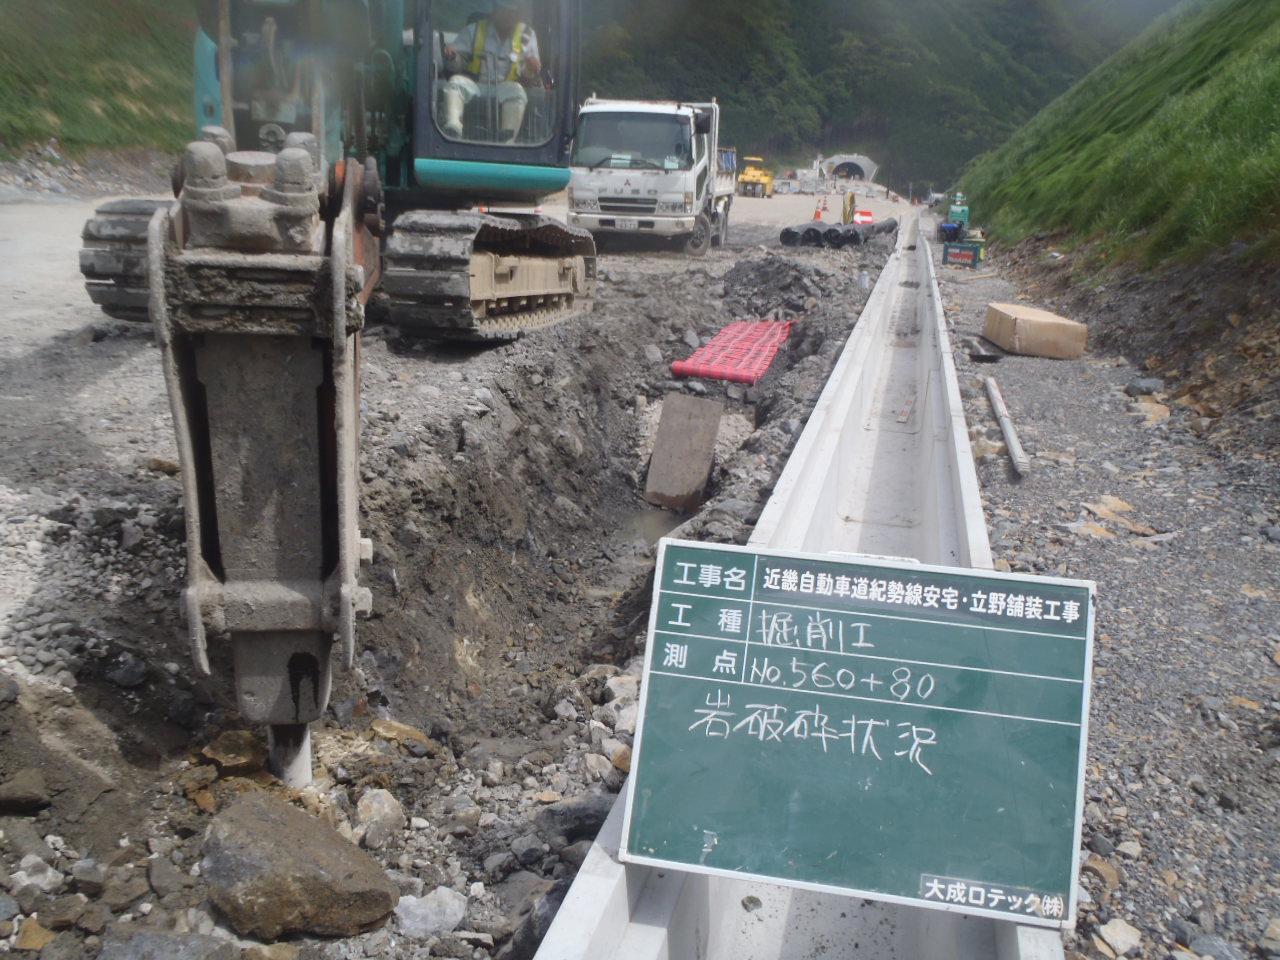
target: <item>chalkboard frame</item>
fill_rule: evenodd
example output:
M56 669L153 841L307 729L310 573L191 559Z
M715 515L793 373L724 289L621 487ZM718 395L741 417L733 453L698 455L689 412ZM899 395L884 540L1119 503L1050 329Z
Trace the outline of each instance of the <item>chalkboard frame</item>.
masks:
M919 564L909 560L833 553L828 554L746 547L665 538L660 541L647 636L644 670L630 776L627 783L620 860L627 862L694 873L771 883L796 888L1056 928L1072 926L1076 911L1092 667L1096 585L1091 581ZM928 579L940 582L968 582L992 588L1056 590L1058 596L1075 596L1079 602L1073 630L1056 636L1080 646L1072 655L1079 676L1078 745L1075 749L1069 830L1064 822L1053 835L1060 868L1069 863L1069 879L1056 887L1021 887L978 876L935 875L922 870L918 894L886 889L857 881L835 883L780 874L772 870L727 869L695 861L692 856L664 857L642 849L643 841L637 834L637 791L643 789L650 770L663 761L647 757L645 739L651 716L665 716L667 712L650 700L659 648L657 623L671 556L739 555L752 561L750 579L756 580L761 559L816 564L826 569L842 568L859 578L882 574L881 583ZM1029 637L1048 636L1032 630L983 627L979 632L1025 633ZM963 624L918 618L884 617L964 629ZM1050 900L1040 894L1052 895L1054 915L1045 915L1039 908ZM988 895L994 904L998 894L1002 897L1000 910L987 907ZM644 804L647 812L655 802L649 790ZM744 644L750 649L750 623L744 631ZM1007 721L1043 719L1005 715ZM1077 725L1056 720L1043 720L1066 727ZM712 682L711 677L689 677L695 681ZM1039 677L1035 680L1063 680L1068 677ZM952 708L929 705L926 710L946 710ZM1058 783L1068 785L1065 768ZM1024 895L1030 912L1021 910ZM658 671L662 683L671 675Z

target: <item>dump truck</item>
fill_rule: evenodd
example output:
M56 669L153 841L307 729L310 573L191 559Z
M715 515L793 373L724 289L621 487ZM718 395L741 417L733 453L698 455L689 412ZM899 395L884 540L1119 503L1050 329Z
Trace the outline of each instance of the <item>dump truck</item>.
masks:
M689 255L700 256L726 241L737 176L735 152L719 146L720 108L716 102L614 100L591 97L580 108L572 155L568 218L570 226L585 229L597 236L604 234L652 235L675 240Z
M738 179L738 191L741 196L762 198L772 198L774 191L774 178L772 172L765 168L763 157L745 156L742 161L745 165Z
M358 584L357 569L372 558L372 546L358 532L359 340L366 309L374 300L405 336L505 342L589 308L594 287L595 249L590 233L538 213L539 200L568 186L568 146L576 119L579 0L499 3L469 18L433 0L196 0L195 103L198 134L174 172L174 200L122 200L103 205L86 225L80 262L89 295L108 315L153 323L162 358L181 462L189 575L182 602L194 662L208 674L211 642L229 647L239 710L249 722L268 726L271 770L292 786L310 781L309 723L322 715L330 696L330 649L336 642L348 666L354 655L354 618L371 610L370 592Z

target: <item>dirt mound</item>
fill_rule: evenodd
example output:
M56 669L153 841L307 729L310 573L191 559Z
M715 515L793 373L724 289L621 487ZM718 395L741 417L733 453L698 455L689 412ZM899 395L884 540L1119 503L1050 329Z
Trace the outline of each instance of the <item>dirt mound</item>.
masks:
M762 318L787 319L806 312L847 291L851 272L857 278L867 266L859 261L838 266L813 262L803 257L783 254L767 254L740 261L725 276L728 304L744 313Z

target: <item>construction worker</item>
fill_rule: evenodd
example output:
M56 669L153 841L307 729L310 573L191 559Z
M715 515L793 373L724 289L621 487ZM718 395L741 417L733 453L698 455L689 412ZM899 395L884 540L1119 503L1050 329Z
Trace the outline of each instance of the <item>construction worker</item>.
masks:
M480 82L493 87L497 107L498 141L508 142L514 139L522 124L528 97L521 80L532 80L538 76L541 66L536 34L527 22L528 0L496 0L491 16L474 20L459 32L453 44L446 44L443 48L449 79L442 87L443 131L451 138L461 138L463 133L463 108L481 93Z

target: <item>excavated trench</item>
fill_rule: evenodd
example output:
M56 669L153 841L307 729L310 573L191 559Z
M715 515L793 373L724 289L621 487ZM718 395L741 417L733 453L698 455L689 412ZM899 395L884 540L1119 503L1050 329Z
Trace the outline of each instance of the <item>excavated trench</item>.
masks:
M621 784L625 763L592 763L591 754L629 744L630 736L604 706L607 678L627 666L643 644L656 539L663 534L744 543L892 244L891 239L853 251L824 251L792 256L756 248L730 248L700 262L645 251L606 257L600 300L590 317L516 344L480 353L404 347L391 340L366 341L363 517L377 556L366 578L375 595L374 617L361 627L359 667L339 681L333 714L350 729L379 716L406 722L447 745L458 766L436 760L433 775L346 763L352 787L381 777L398 783L406 813L443 826L443 835L408 852L410 866L455 862L468 878L494 885L493 923L515 929L506 954L519 957L533 948L583 849L608 804L596 803L586 825L557 826L539 817L537 800L609 797ZM641 495L663 396L684 390L724 403L721 436L704 506L688 518L647 507ZM792 336L766 376L753 388L712 381L673 381L669 366L733 319L792 319ZM531 835L547 842L543 856L516 860L506 852Z
M369 327L363 342L362 528L375 544L374 564L362 576L376 598L373 617L358 625L355 668L337 669L329 715L315 730L316 786L295 799L349 835L358 827L357 803L370 789L387 788L403 806L407 826L370 850L410 896L444 885L469 894L464 928L482 935L460 955L529 956L624 776L630 733L605 682L625 672L643 643L656 538L663 534L744 543L894 240L843 250L779 251L774 227L740 227L731 245L696 261L668 251L617 249L600 259L600 294L593 313L509 345L486 349L400 343L385 327ZM78 852L128 866L160 851L183 872L198 864L208 816L245 791L283 789L201 751L238 726L226 652L213 649L214 678L192 677L177 611L183 577L179 487L164 456L127 469L104 455L103 461L75 459L58 476L23 478L15 460L11 483L42 483L29 524L51 572L10 619L75 625L55 638L74 683L70 692L29 681L20 711L0 712L10 751L0 775L28 763L51 771L52 804L40 814L39 832L57 835ZM675 516L645 505L641 494L662 402L673 391L720 400L725 411L705 505L690 517ZM91 343L106 343L114 358L81 371L108 381L129 363L128 406L101 421L103 447L118 433L148 452L172 447L159 373L145 330L98 320ZM670 366L734 319L792 320L791 337L765 377L754 386L672 378ZM395 924L345 941L302 940L303 956L424 957L431 943L405 939ZM156 901L148 922L181 929L204 895L199 880ZM61 371L82 344L68 337L48 347L48 370ZM405 724L431 741L389 736L377 721Z
M378 340L365 351L366 426L362 446L363 514L377 551L369 581L375 593L375 616L360 630L366 706L390 708L400 719L461 738L532 733L551 713L558 688L591 663L625 663L642 637L655 533L685 523L681 533L717 540L744 540L864 298L863 270L877 271L891 240L865 251L793 257L754 251L740 258L729 251L698 264L678 257L620 255L603 260L602 296L592 316L515 345L481 353L400 348L394 341ZM722 437L704 508L688 519L647 508L642 497L649 445L662 399L670 391L689 391L724 403ZM791 340L763 380L751 389L716 381L673 381L669 366L732 319L794 318ZM362 692L343 689L337 711L355 710Z

